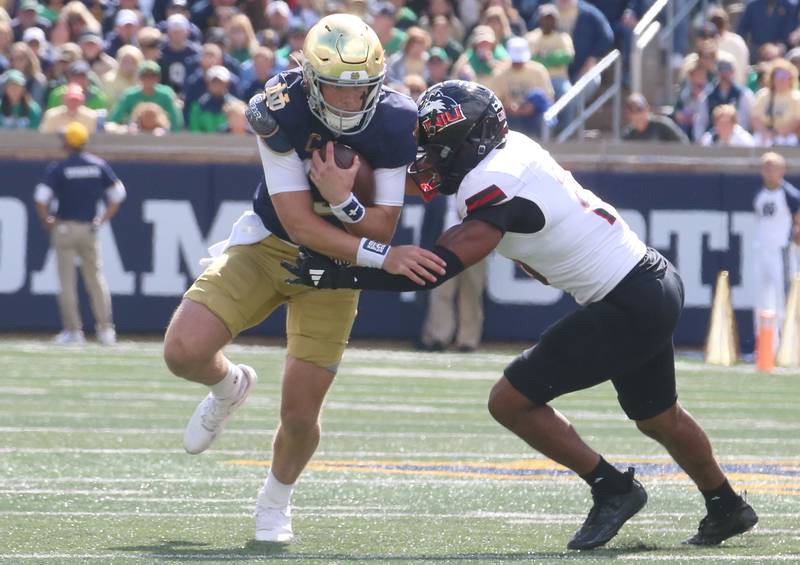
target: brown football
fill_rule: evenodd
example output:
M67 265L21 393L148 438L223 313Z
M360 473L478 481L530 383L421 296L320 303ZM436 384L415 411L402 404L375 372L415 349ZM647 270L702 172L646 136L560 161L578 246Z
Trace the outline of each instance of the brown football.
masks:
M373 169L364 157L349 146L339 142L334 142L334 158L337 165L341 168L349 168L352 164L354 156L358 153L360 165L354 181L353 192L360 202L365 206L372 206L374 202L375 188L375 181ZM325 161L325 151L320 149L319 153L322 160Z

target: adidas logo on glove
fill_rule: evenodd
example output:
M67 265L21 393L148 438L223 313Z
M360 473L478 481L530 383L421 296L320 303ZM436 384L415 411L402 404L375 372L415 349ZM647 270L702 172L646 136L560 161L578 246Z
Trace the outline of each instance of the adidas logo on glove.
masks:
M309 269L309 273L314 284L314 286L318 286L321 279L325 272L325 269Z

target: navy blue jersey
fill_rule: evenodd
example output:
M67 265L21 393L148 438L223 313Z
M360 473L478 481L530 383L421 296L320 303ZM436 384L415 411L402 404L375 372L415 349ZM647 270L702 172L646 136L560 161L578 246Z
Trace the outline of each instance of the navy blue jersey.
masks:
M188 76L194 61L201 51L195 43L187 43L185 47L180 51L173 51L167 42L162 48L159 61L162 71L161 82L173 88L177 95L182 93Z
M85 222L91 222L95 216L98 201L104 199L106 190L112 187L118 180L117 176L105 160L86 152L72 154L62 161L53 162L48 165L41 183L52 189L53 195L58 201L58 208L55 215L58 219Z
M376 112L366 129L358 134L341 136L338 140L350 146L364 157L373 169L402 167L411 163L415 158L417 145L413 134L417 120L417 109L415 103L408 97L384 86L380 94ZM282 92L283 106L277 109L269 108L280 127L279 133L270 138L270 145L282 144L286 151L293 149L302 160L310 159L312 152L323 147L329 141L337 140L336 136L319 120L310 111L303 85L303 76L300 70L293 69L278 74L266 83L265 89L272 92L279 101ZM265 185L266 181L262 179L254 199L254 210L271 232L288 241L289 237L278 219ZM315 203L325 202L314 187L309 183ZM324 219L339 224L333 216L322 215Z

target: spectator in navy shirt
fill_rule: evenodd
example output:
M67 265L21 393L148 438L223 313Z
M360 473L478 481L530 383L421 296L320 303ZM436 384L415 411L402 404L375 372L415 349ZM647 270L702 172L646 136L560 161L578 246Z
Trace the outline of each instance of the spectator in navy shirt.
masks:
M610 25L613 31L616 45L622 52L627 72L634 28L647 8L648 0L589 0L603 15Z
M113 31L109 32L106 37L106 53L115 58L119 49L124 45L130 45L139 46L136 38L138 32L141 27L141 22L138 14L132 10L124 9L118 11L115 18L115 26Z
M218 45L222 51L223 55L223 65L232 73L237 77L240 77L242 72L242 67L238 60L237 60L228 53L228 38L224 29L219 27L215 27L213 28L209 28L206 32L206 39L205 43L212 43Z
M180 14L190 19L190 14L186 0L169 0L166 11L166 16L159 21L158 28L162 33L166 35L167 29L167 24L166 19L173 14ZM190 20L189 33L189 40L194 43L202 43L202 33L199 27Z
M31 27L38 27L47 32L51 29L51 24L47 19L39 15L40 6L37 0L22 0L19 5L18 16L11 20L11 25L14 35L14 41L22 41L25 30Z
M558 10L561 28L571 35L575 51L575 56L568 68L570 80L573 84L588 71L604 56L610 51L613 45L613 32L603 13L596 7L581 0L555 0L555 4Z
M78 304L75 265L76 256L81 258L81 271L86 289L90 297L98 342L104 345L111 345L117 341L112 316L110 295L101 268L100 253L96 230L115 215L126 195L124 186L109 165L101 159L83 150L89 138L89 130L81 123L73 122L68 124L62 134L64 148L69 155L63 160L51 163L34 194L37 212L43 226L51 235L51 245L55 248L61 288L58 301L64 330L56 336L55 343L65 345L81 344L85 341ZM99 201L105 201L105 211L101 214L96 213ZM55 200L59 201L54 211L51 206Z
M737 33L745 39L750 45L751 54L756 52L760 46L766 43L777 43L786 45L790 34L797 25L796 8L787 0L753 0L746 5L738 25Z
M184 16L179 14L174 14L167 19L167 42L162 46L160 62L162 70L162 83L172 87L177 94L182 93L194 58L199 54L200 48L188 40L190 28L188 19Z
M187 79L184 95L184 123L188 124L192 105L196 101L200 99L204 94L208 92L206 76L207 71L214 66L223 65L223 56L222 51L218 45L211 43L207 43L202 46L198 64L194 69L191 74ZM232 72L228 80L228 86L231 93L239 93L239 80ZM262 89L264 84L262 81L261 85Z
M735 82L734 77L734 60L728 54L717 61L717 83L705 99L704 106L698 114L698 131L700 135L710 129L714 110L717 106L729 104L736 108L737 114L737 122L746 130L750 128L750 115L751 107L754 101L754 95L748 88Z

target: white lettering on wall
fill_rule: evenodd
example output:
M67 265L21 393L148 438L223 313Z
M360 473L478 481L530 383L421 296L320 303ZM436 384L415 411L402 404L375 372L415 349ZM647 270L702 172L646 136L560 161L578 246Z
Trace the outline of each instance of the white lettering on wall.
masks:
M22 289L25 283L26 272L27 228L27 213L25 205L19 199L8 197L0 197L0 293L14 293Z
M628 209L617 209L617 211L635 234L643 241L648 242L647 223L643 215L638 210Z
M137 272L126 270L116 239L123 233L115 234L109 225L102 226L99 234L104 272L112 295L179 296L203 269L198 261L207 255L207 246L226 238L233 223L251 205L246 201L226 201L221 204L207 236L202 235L190 201L152 199L143 203L143 221L153 224L153 239L142 243L152 248L152 266L149 272L141 273L141 282L137 290ZM648 220L638 210L618 210L634 232L654 247L665 250L675 247L675 262L686 286L686 307L708 308L712 300L713 283L702 281L704 252L725 250L734 245L733 255L740 263L729 267L740 274L733 287L733 305L738 310L753 308L753 268L754 260L752 242L754 218L750 211L684 210L652 210ZM27 234L29 220L26 205L18 198L0 197L0 292L7 294L24 292L26 281ZM512 262L494 253L487 261L487 292L490 299L498 304L550 305L559 301L564 293L518 274ZM30 293L36 295L55 295L59 288L54 251L49 250L41 270L30 273ZM401 226L412 231L412 241L419 244L423 205L410 205L403 210ZM403 301L411 300L414 293L404 293Z
M167 200L148 200L143 203L143 221L153 224L152 258L153 256L152 271L142 274L141 292L146 295L161 296L170 296L181 295L187 288L189 281L182 267L181 258L193 279L199 276L204 269L199 260L209 255L207 249L210 245L227 237L234 222L243 212L250 208L250 201L227 201L222 203L213 222L207 238L202 235L191 203L187 201Z
M709 250L723 251L728 249L728 211L674 211L658 210L651 213L650 229L651 239L650 244L654 247L662 249L670 248L671 236L677 235L677 251L675 255L675 265L683 280L685 288L685 307L706 307L711 303L713 288L711 284L702 284L702 273L703 243L706 235Z

